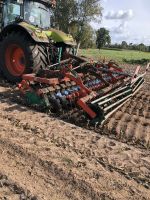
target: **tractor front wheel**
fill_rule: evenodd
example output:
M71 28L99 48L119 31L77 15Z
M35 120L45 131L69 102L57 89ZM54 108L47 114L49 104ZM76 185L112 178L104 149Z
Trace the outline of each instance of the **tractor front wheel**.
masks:
M16 82L20 81L23 74L26 73L30 73L38 71L41 68L45 68L48 63L47 59L48 60L46 51L46 47L43 45L38 44L33 41L22 33L18 32L20 33L11 33L6 36L3 40L0 45L0 68L2 72L2 73L7 80L11 82Z

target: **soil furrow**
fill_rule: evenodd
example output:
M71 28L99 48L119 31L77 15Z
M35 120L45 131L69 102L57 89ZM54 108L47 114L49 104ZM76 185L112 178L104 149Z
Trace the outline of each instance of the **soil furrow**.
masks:
M60 164L61 165L56 164L56 160L55 158L55 162L46 160L44 160L44 157L40 158L39 157L40 155L33 154L30 152L31 150L28 152L20 146L7 140L1 139L0 142L1 146L6 148L8 155L9 153L9 158L11 161L10 157L16 157L15 160L17 162L21 161L24 168L25 168L25 162L29 163L28 164L28 172L31 176L35 175L35 167L39 170L43 169L48 176L46 177L48 181L48 179L53 176L57 178L57 185L55 185L56 189L57 189L58 182L63 181L63 185L66 185L64 189L62 185L61 187L61 192L63 188L64 190L68 190L64 193L67 194L67 191L70 191L69 189L73 189L75 194L79 190L82 194L79 199L82 197L86 197L92 199L101 199L102 196L107 196L107 199L125 199L129 197L129 194L131 199L132 195L133 195L133 199L139 197L144 197L140 191L140 187L139 186L137 191L135 186L136 184L133 183L133 181L131 185L131 181L126 181L128 180L123 181L123 176L122 178L118 176L117 179L117 183L115 177L116 173L114 171L113 173L108 171L103 170L98 167L98 170L95 171L95 178L99 179L99 184L97 179L97 185L92 179L88 179L90 178L88 174L85 174L84 170L82 169L82 176L80 173L80 179L78 173L72 166L72 169L70 169L72 164L66 159L64 162L68 162L67 164L67 168L64 168L63 162L58 164ZM126 193L122 194L118 191L117 191L113 194L114 185L118 183L120 185L120 189L122 189L126 191ZM79 167L78 166L78 170L83 167L81 162ZM84 164L83 166L86 167L87 172L91 172L90 171ZM147 194L145 198L148 199L148 191L147 192L145 191ZM132 193L132 190L137 192L134 192L134 196ZM92 185L96 185L93 189ZM108 178L109 176L109 180L107 180ZM32 166L31 168L29 167ZM38 185L39 187L39 182ZM70 196L70 192L69 193Z
M70 152L73 158L73 152L78 155L78 159L82 159L75 165L81 167L85 165L85 161L83 161L87 156L89 161L86 161L86 163L90 162L95 165L96 163L95 161L102 164L100 155L106 155L102 158L105 159L108 153L108 151L111 152L113 148L110 147L117 146L111 139L106 142L106 138L102 138L95 134L86 130L84 134L77 134L75 129L79 130L76 126L70 125L71 126L68 131L68 133L65 133L66 126L69 126L63 122L47 117L47 115L40 113L37 114L36 111L30 119L26 118L34 111L24 110L21 114L18 110L8 112L9 105L3 102L3 108L0 116L6 120L7 119L11 127L12 125L15 129L14 135L8 131L8 135L5 135L5 137L10 138L16 144L24 144L24 146L30 150L31 148L34 152L40 152L35 149L35 144L42 145L41 152L46 148L50 151L49 143L56 145L51 147L53 150L57 147L62 151L66 152L66 150ZM132 172L129 177L128 172L123 174L122 171L126 169L119 170L119 167L113 164L113 165L107 162L103 162L103 166L109 171L107 172L116 171L124 176L128 177L132 179ZM147 187L147 178L139 183ZM118 151L127 151L129 147L123 147L126 149L118 149ZM37 132L36 129L38 128L39 122L37 119L41 119L40 122L40 128ZM114 159L108 158L109 162L113 163ZM60 127L64 134L62 134L58 131ZM45 142L39 138L47 140L47 147ZM47 133L43 132L46 130L49 131L49 136L47 131ZM56 124L57 128L53 128L54 124ZM22 133L20 129L27 132ZM136 174L135 180L139 178ZM28 144L29 143L33 144L33 147ZM4 124L1 124L2 129L3 128ZM115 151L113 157L116 153ZM65 157L64 155L60 157ZM109 141L110 145L107 142ZM69 162L71 162L68 158ZM138 160L135 162L139 162ZM81 130L83 129L78 128ZM106 180L103 181L107 182ZM75 160L77 159L72 159Z
M2 153L1 160L1 164L0 168L2 168L8 175L11 179L16 181L20 183L22 187L29 188L31 189L32 193L36 194L38 200L57 199L72 199L77 200L84 196L85 195L80 195L80 197L79 198L71 192L70 187L68 191L67 189L68 185L67 187L62 181L59 180L57 176L56 177L52 176L51 169L55 171L57 169L55 165L51 163L45 162L45 164L43 160L37 158L36 155L33 155L29 153L24 149L16 144L12 143L7 140L1 139L0 142L0 150ZM7 165L4 169L4 166L7 161ZM7 158L6 156L7 153Z
M150 96L148 92L145 93L144 90L142 90L128 102L119 110L105 123L104 128L106 132L108 131L110 135L113 132L120 141L125 142L139 146L149 149L150 145Z
M30 191L19 186L20 182L19 184L9 179L8 178L6 175L1 172L0 173L0 199L6 199L6 200L11 198L13 200L38 200L38 197L33 195L32 195Z
M83 124L83 128L73 125L70 121L63 118L62 120L58 119L53 115L44 114L26 106L23 106L24 102L20 98L18 91L9 84L3 82L0 87L0 173L0 199L6 199L19 200L17 199L38 200L97 200L124 200L128 199L139 200L150 200L150 153L149 149L150 145L150 103L149 84L145 84L143 88L129 101L121 108L105 123L103 127L90 127L91 131ZM150 81L147 75L146 82ZM79 112L76 118L80 118Z

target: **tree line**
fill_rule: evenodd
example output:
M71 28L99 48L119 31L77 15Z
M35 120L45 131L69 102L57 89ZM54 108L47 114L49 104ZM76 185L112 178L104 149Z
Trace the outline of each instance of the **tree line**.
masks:
M133 50L141 51L146 52L150 52L150 46L146 45L142 43L138 44L128 43L126 41L122 41L120 44L118 43L107 45L105 45L105 47L112 48L122 49Z

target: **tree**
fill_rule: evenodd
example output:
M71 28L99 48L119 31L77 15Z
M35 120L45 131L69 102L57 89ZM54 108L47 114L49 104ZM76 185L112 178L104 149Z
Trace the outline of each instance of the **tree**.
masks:
M96 35L97 35L96 44L97 48L100 49L106 45L106 44L110 45L111 41L111 36L110 38L109 31L108 30L104 28L99 28L101 29L97 30Z
M93 20L96 20L97 18L102 16L102 8L99 2L101 1L99 0L57 0L57 5L55 10L54 13L53 19L60 30L64 31L64 32L73 34L73 35L77 42L79 47L82 41L85 30L87 26L87 24Z
M126 41L122 41L121 46L122 49L126 49L128 46L127 42Z
M75 38L78 44L81 45L82 48L92 48L90 47L94 46L95 42L95 32L91 26L92 25L86 24L82 27L82 32L81 34L80 26L76 25L78 24L72 24L74 25L70 26L70 33L72 34L73 38Z
M54 23L55 21L55 26L56 26L61 30L67 33L69 33L69 24L73 21L75 20L77 14L76 5L75 1L73 0L57 0L56 9L55 7L53 18Z
M141 51L145 51L145 45L142 43L138 45L138 50Z
M94 46L95 42L95 38L94 35L95 37L95 32L92 27L88 24L84 26L83 29L81 41L81 47L84 48L92 48Z

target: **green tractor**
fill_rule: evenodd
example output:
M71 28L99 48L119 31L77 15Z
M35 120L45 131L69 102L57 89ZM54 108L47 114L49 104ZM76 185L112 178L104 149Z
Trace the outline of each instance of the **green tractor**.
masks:
M64 32L52 28L51 21L52 11L55 5L55 1L41 0L4 0L0 2L0 65L0 70L3 75L7 80L12 82L16 82L20 81L23 74L28 73L37 72L40 68L45 69L49 65L57 63L66 58L68 51L68 49L73 51L76 44L71 35L63 33Z

